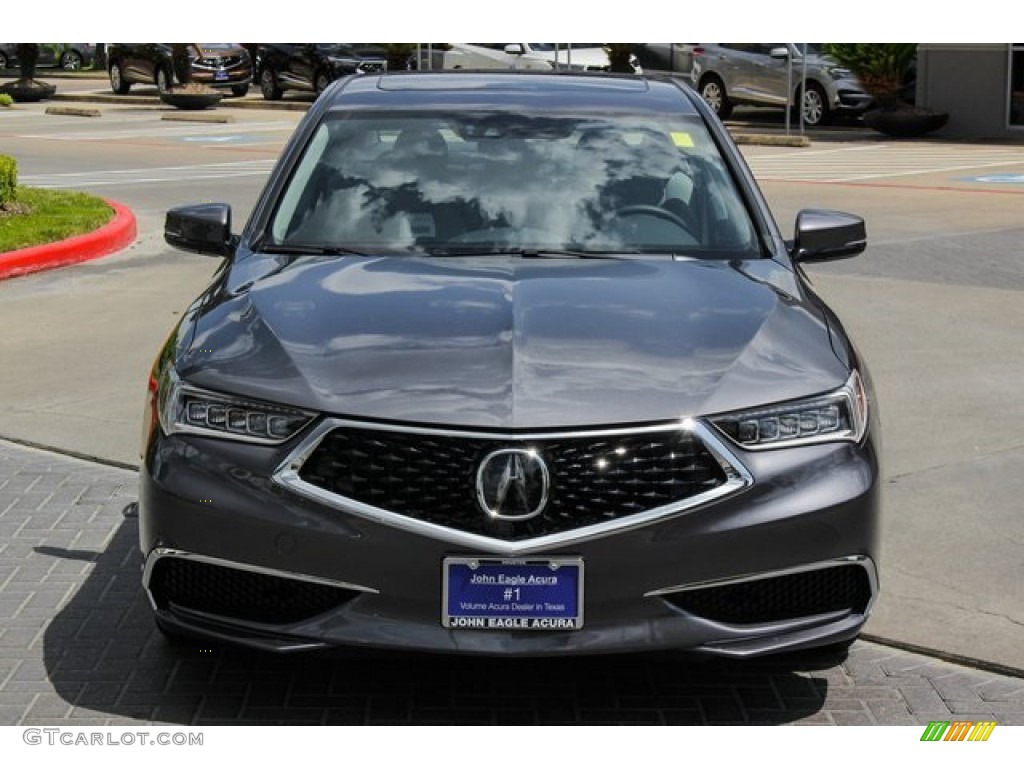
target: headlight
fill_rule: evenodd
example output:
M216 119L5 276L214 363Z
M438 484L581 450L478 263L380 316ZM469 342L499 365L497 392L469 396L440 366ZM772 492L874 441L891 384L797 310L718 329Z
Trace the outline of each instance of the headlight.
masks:
M233 397L207 391L182 383L174 373L165 373L165 380L160 388L159 415L161 426L166 434L187 433L264 444L279 444L293 437L315 418L314 413L268 403Z
M853 76L852 71L846 68L833 66L826 68L827 73L835 80L851 79Z
M833 392L806 399L712 417L711 422L720 430L745 449L758 450L828 442L859 442L867 428L869 407L867 395L859 374L855 370L844 386Z

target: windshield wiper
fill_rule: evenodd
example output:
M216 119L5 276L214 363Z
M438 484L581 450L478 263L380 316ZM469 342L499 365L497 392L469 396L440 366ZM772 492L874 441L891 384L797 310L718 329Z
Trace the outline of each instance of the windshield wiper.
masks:
M297 255L339 255L366 256L371 255L364 252L344 247L303 244L278 243L263 245L257 249L263 253Z
M608 251L538 248L522 247L498 249L481 249L468 246L464 248L456 247L428 249L428 253L433 256L463 256L467 257L488 256L518 256L524 258L555 259L575 258L580 259L626 259L646 256L648 254L626 251Z

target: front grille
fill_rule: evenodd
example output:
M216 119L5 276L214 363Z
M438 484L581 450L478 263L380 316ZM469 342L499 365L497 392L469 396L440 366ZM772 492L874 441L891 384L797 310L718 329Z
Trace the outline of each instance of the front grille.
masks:
M360 593L337 587L237 569L189 559L171 557L159 560L154 566L148 587L159 608L180 608L232 619L269 624L287 624L307 619L342 605Z
M211 57L204 57L197 60L196 62L199 66L209 68L229 68L237 66L242 63L242 57L238 55L229 55L231 56Z
M753 624L786 620L836 611L848 610L854 613L865 613L871 598L871 586L866 570L859 565L841 565L822 569L685 591L664 596L668 602L692 614L715 621L734 624Z
M375 61L363 60L357 66L357 70L364 73L383 71L386 67L384 61Z
M508 541L517 541L582 528L677 503L719 487L728 480L724 471L699 438L683 430L613 435L559 436L526 440L415 434L340 426L328 434L301 467L298 475L306 482L340 496L421 521ZM490 519L476 501L476 474L481 460L494 451L508 448L529 449L538 452L548 466L550 481L548 502L539 516L518 522Z

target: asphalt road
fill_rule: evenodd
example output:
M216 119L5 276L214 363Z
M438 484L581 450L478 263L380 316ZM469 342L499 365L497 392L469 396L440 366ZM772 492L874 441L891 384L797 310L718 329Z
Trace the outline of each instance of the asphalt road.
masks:
M871 137L849 142L849 131L818 135L809 149L757 146L743 148L785 232L790 231L797 209L820 206L861 213L868 220L870 248L862 257L809 270L818 289L843 318L869 362L878 389L885 434L886 505L883 527L882 596L868 625L869 634L915 647L1024 670L1024 439L1018 425L1024 422L1024 362L1020 339L1024 338L1023 183L1009 183L1011 175L1024 175L1024 146L931 142L890 143ZM231 202L241 223L299 113L228 109L235 122L220 125L164 122L160 108L108 106L100 118L44 116L40 107L0 112L0 147L17 158L23 184L84 188L130 205L139 217L139 241L122 253L86 265L0 282L0 435L130 465L136 463L139 417L146 374L156 351L182 309L216 270L217 261L167 250L160 237L163 213L170 205L212 199Z

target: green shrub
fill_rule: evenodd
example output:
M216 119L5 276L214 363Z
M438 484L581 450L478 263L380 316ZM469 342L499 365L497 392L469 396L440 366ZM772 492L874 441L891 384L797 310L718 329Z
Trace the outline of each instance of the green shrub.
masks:
M17 175L17 167L16 162L13 157L0 155L0 206L13 203L16 197Z
M13 98L9 94L5 93L0 93L0 107L10 107L13 103Z

